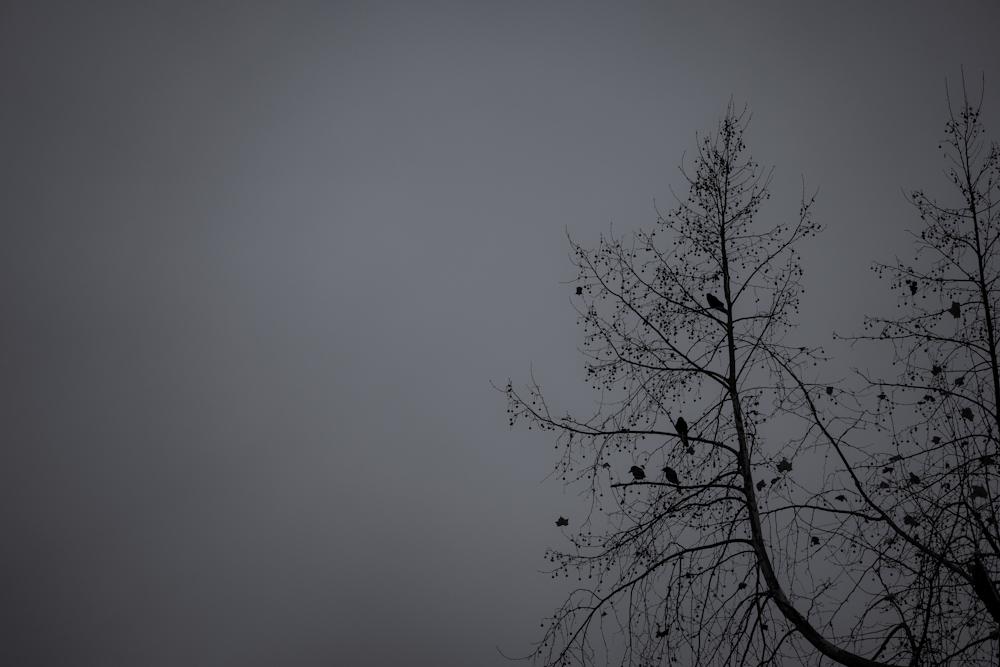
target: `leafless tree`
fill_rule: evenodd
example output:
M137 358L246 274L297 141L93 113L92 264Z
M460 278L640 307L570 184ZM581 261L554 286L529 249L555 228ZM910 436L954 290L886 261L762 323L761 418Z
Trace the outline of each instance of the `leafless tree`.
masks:
M823 350L790 344L802 273L794 244L818 232L805 196L793 222L764 226L757 221L770 179L744 151L745 116L730 107L717 132L700 141L686 196L648 233L604 238L593 252L573 243L589 382L599 394L596 412L586 420L552 413L533 378L525 393L506 385L511 424L520 419L556 433L562 454L555 472L569 484L581 485L592 509L565 550L548 552L554 575L586 580L552 616L533 659L544 664L708 664L980 665L996 661L1000 604L995 585L1000 540L993 500L1000 487L992 478L1000 420L995 396L1000 389L994 313L998 216L991 200L997 184L998 148L983 141L978 110L966 100L948 125L953 181L965 202L955 209L940 206L919 192L912 198L928 225L918 238L919 257L931 260L928 270L879 265L914 311L903 320L868 319L872 339L893 341L903 373L895 382L873 381L861 392L815 381Z
M866 630L883 633L880 658L915 665L1000 665L1000 600L995 583L1000 569L1000 539L996 505L1000 488L996 475L1000 426L1000 369L997 338L1000 262L1000 210L997 206L999 151L996 142L986 142L980 118L981 103L970 101L964 84L957 114L948 96L950 116L942 145L949 163L946 173L956 193L955 205L940 204L918 189L911 198L925 226L913 235L916 251L914 263L874 264L879 277L887 274L907 314L899 319L867 318L865 339L891 343L899 375L887 381L864 372L873 406L860 397L855 425L822 420L828 441L852 480L851 505L859 507L869 521L866 531L857 530L856 549L872 556L868 569L878 581L874 591L883 598L880 618ZM847 446L860 425L885 434L891 442L891 452L865 456Z

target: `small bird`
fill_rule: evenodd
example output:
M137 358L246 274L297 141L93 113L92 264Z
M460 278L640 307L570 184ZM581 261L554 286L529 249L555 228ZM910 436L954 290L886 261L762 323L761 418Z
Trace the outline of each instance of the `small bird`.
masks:
M818 545L820 544L820 540L817 536L813 536L812 535L811 540L812 545Z
M983 497L984 498L989 497L984 486L978 485L974 485L970 488L972 488L971 498Z
M683 417L679 417L675 425L676 430L681 440L682 445L686 448L689 448L688 433L688 426Z
M960 303L953 301L951 306L948 312L956 319L960 317Z
M973 413L971 409L966 407L961 410L961 417L965 419L970 421L974 419Z
M777 468L778 472L784 472L792 470L792 464L786 459L782 459L782 461L778 463Z
M916 281L908 281L910 280L906 281L906 282L910 289L911 293L911 295L915 295L918 290L918 285Z
M765 480L760 480L756 485L757 490L759 491L763 490L766 485L766 484Z
M581 286L577 286L576 289L576 294L578 295L582 295L583 289Z
M679 485L679 479L677 473L671 467L667 466L662 469L666 478L671 484Z
M834 391L834 388L829 386L827 388L826 386L826 391L827 395L832 395Z
M842 502L846 501L846 498L843 494L836 496L835 500L841 501Z
M560 518L556 521L556 525L559 526L568 526L568 520L560 516Z
M909 483L912 484L917 484L920 482L920 478L915 474L911 472L909 475Z
M630 470L631 473L636 480L641 480L645 478L645 473L642 467L636 466L632 466Z
M710 293L705 295L709 306L714 309L718 310L724 313L728 313L723 303L717 298L712 294Z

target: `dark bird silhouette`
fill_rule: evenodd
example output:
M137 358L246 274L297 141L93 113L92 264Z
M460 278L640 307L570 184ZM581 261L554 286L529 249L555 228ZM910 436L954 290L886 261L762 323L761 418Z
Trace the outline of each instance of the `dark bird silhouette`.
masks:
M764 480L760 480L757 484L756 487L758 491L761 491L766 486L766 482Z
M905 515L903 520L904 524L908 525L912 525L916 526L918 523L917 519L909 515Z
M842 501L840 502L846 501L846 497L843 495L839 495L834 499L840 501Z
M636 466L632 466L630 470L631 473L636 480L641 480L645 478L645 473L642 467Z
M954 380L954 385L959 386L963 386L964 384L964 376L963 376Z
M961 417L967 420L973 420L974 416L972 410L967 407L961 410Z
M933 376L935 376L941 373L942 371L942 367L938 365L933 365L931 371Z
M984 498L988 497L985 487L978 485L974 485L970 488L972 488L971 498L975 498L980 497Z
M568 526L568 520L560 516L560 518L556 521L556 525L559 526Z
M688 431L688 426L683 417L679 417L675 425L676 430L681 440L682 445L686 448L689 448Z
M779 473L788 471L792 470L792 465L787 459L783 459L777 466L777 470Z
M941 442L941 438L937 436L934 436L931 441L932 441L933 444L938 444Z
M812 536L811 539L811 543L814 545L818 545L820 544L820 540L817 536Z
M709 306L714 309L718 310L724 313L728 313L723 303L717 298L711 293L705 295Z
M671 484L679 485L679 479L677 473L671 467L667 466L662 469L668 482L673 483Z
M960 303L953 301L951 306L948 312L955 318L960 318Z
M833 387L828 386L827 388L826 386L826 391L827 395L832 395L834 391Z
M911 472L909 475L909 483L912 484L916 484L920 482L920 478L915 474Z
M576 293L577 295L581 295L583 291L583 288L579 286L577 286L576 289Z
M979 457L980 463L984 466L994 465L995 462L992 456L988 455L984 455Z
M907 281L907 285L909 286L911 293L911 295L915 295L918 290L918 285L916 281Z

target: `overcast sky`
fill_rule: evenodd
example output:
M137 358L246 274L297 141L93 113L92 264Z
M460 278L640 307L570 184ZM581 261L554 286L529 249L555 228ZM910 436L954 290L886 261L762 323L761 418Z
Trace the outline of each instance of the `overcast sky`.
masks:
M563 585L542 574L544 548L566 544L555 518L582 516L576 493L544 479L555 462L551 438L507 425L506 400L489 383L526 382L532 369L558 408L588 409L566 234L592 247L602 232L647 228L685 186L676 167L734 101L754 114L746 135L750 154L774 170L773 195L760 216L764 223L794 220L802 188L819 191L813 215L829 229L803 252L806 296L799 334L807 344L828 344L831 330L858 331L863 315L895 307L894 297L869 269L872 260L912 256L905 232L921 222L902 192L918 187L950 198L938 144L946 122L945 79L959 92L961 67L976 95L986 74L985 122L991 138L1000 126L1000 6L995 2L293 3L7 2L0 7L0 660L11 665L131 666L506 665L496 646L511 656L529 653L541 619L561 603ZM874 361L843 350L830 375Z

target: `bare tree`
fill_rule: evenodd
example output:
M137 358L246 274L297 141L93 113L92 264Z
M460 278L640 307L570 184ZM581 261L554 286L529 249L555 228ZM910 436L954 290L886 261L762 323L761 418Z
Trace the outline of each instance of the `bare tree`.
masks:
M1000 150L995 142L986 142L980 118L981 103L970 102L963 80L962 98L957 115L948 96L950 115L943 144L949 164L946 173L958 196L956 206L942 205L918 189L911 198L925 225L915 237L915 263L874 264L879 276L887 274L908 314L898 319L866 318L869 333L859 338L891 342L899 375L889 381L864 374L874 408L860 400L853 424L816 417L854 486L850 503L862 509L868 523L862 531L855 526L854 549L870 555L868 570L877 581L871 592L880 597L880 616L867 630L884 634L880 652L884 659L915 665L1000 665L1000 600L995 583L1000 569L1000 537L996 505L1000 488L996 475L1000 426L1000 369L997 336L1000 218L997 202ZM861 425L891 438L891 452L868 456L847 446Z
M784 340L798 305L801 269L794 244L820 230L809 214L812 201L804 198L793 222L763 227L756 220L771 180L745 152L743 134L747 117L730 107L717 132L700 141L692 175L682 169L689 191L650 233L638 232L629 240L607 237L591 252L571 242L579 275L580 319L584 326L588 379L600 395L596 414L585 419L552 414L534 379L524 394L506 386L512 425L518 418L557 433L563 451L556 472L569 483L582 483L593 509L566 551L552 551L553 575L587 577L588 587L577 589L554 615L534 658L547 664L661 664L763 664L825 656L849 666L880 664L852 652L870 644L867 637L823 633L843 607L838 599L828 611L829 584L813 580L803 587L801 576L811 577L809 552L821 539L810 531L822 524L809 514L828 507L794 499L801 487L791 479L792 459L817 433L814 423L803 436L776 445L774 421L791 414L815 419L804 402L813 388L800 379L822 355L821 350L791 346Z
M963 96L961 111L948 122L949 178L962 197L959 207L941 206L918 191L912 198L927 226L916 239L922 269L877 264L912 312L900 320L866 319L872 333L855 339L890 340L902 374L892 381L872 380L859 392L815 381L823 350L789 344L802 273L793 244L819 231L804 197L794 223L763 227L755 221L771 180L744 152L745 116L730 109L716 132L700 141L686 197L650 231L626 239L604 238L593 252L573 243L589 381L600 396L595 414L584 420L552 413L534 379L523 394L506 385L510 416L556 433L562 453L555 472L570 484L582 485L592 509L566 550L548 552L554 575L587 579L550 618L534 659L545 664L711 664L984 665L998 662L1000 600L994 580L1000 567L1000 537L996 513L1000 378L996 337L998 216L994 201L1000 150L984 141L978 107Z

